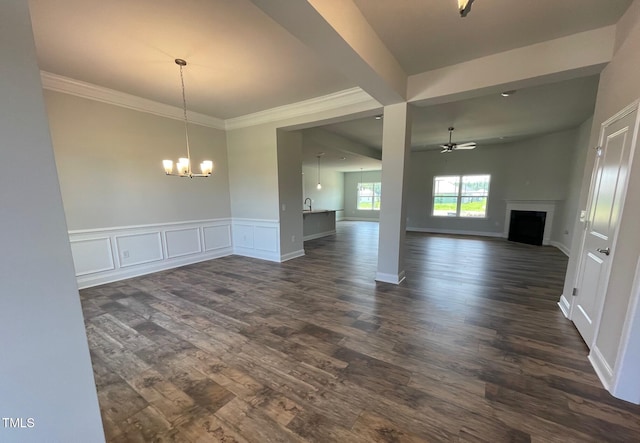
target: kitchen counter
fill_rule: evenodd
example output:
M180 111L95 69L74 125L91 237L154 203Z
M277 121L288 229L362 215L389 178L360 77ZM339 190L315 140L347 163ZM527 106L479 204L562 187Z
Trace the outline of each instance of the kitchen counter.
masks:
M303 210L303 240L305 241L332 235L336 233L336 210Z

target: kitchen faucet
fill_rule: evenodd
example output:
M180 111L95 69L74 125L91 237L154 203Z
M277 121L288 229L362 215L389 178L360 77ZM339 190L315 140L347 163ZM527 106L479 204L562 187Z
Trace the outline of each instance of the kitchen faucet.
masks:
M304 201L303 206L307 204L307 200L309 201L308 206L309 204L309 210L311 213L312 209L312 200L310 198L306 198Z

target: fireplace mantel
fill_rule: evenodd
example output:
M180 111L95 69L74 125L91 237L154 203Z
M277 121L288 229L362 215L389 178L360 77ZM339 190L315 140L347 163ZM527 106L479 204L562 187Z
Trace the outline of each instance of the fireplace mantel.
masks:
M504 229L504 237L507 238L509 234L511 210L546 212L546 216L543 240L543 245L549 245L552 229L552 224L556 207L558 201L554 200L506 200L506 209Z

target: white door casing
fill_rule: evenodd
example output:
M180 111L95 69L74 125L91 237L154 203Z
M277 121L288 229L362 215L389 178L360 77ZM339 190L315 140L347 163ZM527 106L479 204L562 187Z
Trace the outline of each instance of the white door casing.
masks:
M587 214L576 281L577 294L572 304L570 316L587 345L591 348L596 334L608 283L612 258L615 251L616 235L627 186L633 135L637 114L637 106L628 108L602 124L600 135L600 142L592 176L587 207Z

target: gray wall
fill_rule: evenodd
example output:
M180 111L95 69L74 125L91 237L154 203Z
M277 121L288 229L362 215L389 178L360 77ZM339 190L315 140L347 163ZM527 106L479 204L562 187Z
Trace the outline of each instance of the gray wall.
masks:
M192 160L197 169L200 160L209 159L214 161L214 174L206 179L188 179L164 176L161 160L186 156L183 122L57 92L44 91L66 215L69 229L74 230L220 218L227 218L231 216L225 131L193 124L188 125Z
M276 124L266 124L228 131L227 134L231 211L234 218L247 218L252 219L279 220L278 198L277 147Z
M577 140L570 161L570 169L568 172L568 181L566 197L562 205L556 213L556 217L553 228L552 239L557 242L564 248L564 252L568 253L572 246L576 219L579 218L579 204L580 190L582 182L582 175L585 165L587 153L589 149L589 138L591 129L593 122L593 118L588 118L577 130Z
M5 253L0 255L0 336L3 340L0 361L0 417L34 419L35 428L11 429L0 425L0 441L7 442L77 441L98 442L104 441L99 410L64 215L60 190L46 117L27 0L12 0L0 2L0 56L4 61L0 66L0 160L4 167L0 179L0 243Z
M343 219L344 210L344 173L337 171L323 168L321 163L321 177L322 190L317 190L317 166L303 166L303 187L304 193L302 201L308 197L312 199L312 209L315 210L337 210L336 215L337 219Z
M302 212L300 205L302 198L302 175L301 171L302 155L302 134L298 131L290 132L278 129L277 133L278 145L278 172L280 215L280 250L281 256L298 252L303 253L303 225Z
M448 232L473 233L485 235L501 235L504 231L506 200L547 200L564 201L567 195L572 159L577 139L577 130L573 129L517 142L494 145L481 144L474 150L442 154L438 151L412 152L409 173L408 208L408 228ZM434 175L452 175L481 174L491 174L490 193L486 219L441 218L431 216L433 183Z
M357 187L361 179L361 172L350 172L344 174L344 192L345 218L348 220L365 220L378 221L380 213L379 211L368 211L357 210ZM367 183L372 182L381 182L381 171L364 171L362 174L362 180ZM382 198L384 198L384 188L382 191Z

